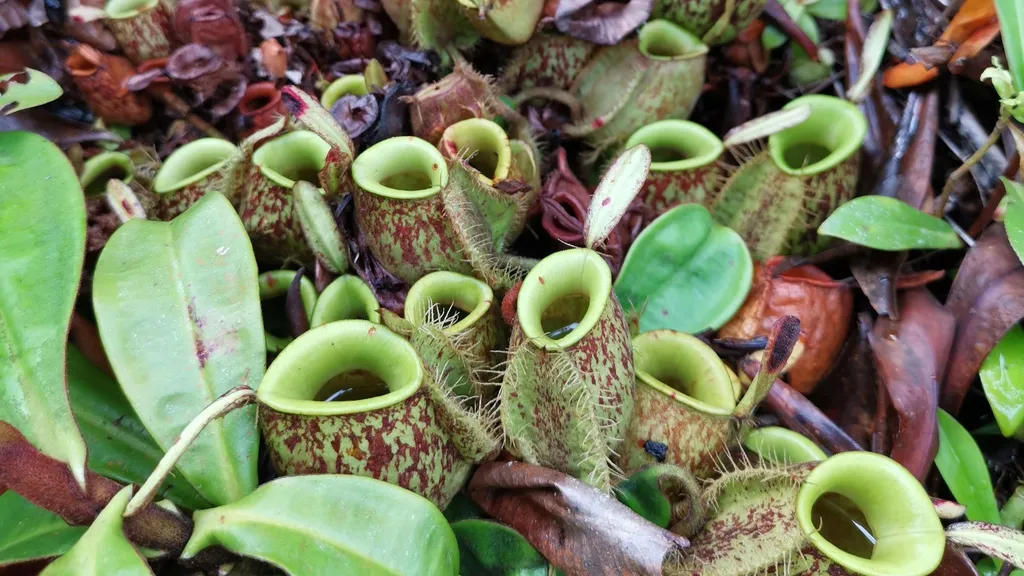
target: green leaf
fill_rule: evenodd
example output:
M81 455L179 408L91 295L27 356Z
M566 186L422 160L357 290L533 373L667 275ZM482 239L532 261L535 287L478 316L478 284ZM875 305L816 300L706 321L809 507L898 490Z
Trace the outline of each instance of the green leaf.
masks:
M474 502L463 492L458 492L442 513L451 525L462 520L486 518L486 515L480 506Z
M459 576L547 576L549 568L547 560L536 551L523 536L511 528L493 521L469 519L454 523L451 527L458 541L460 560Z
M953 495L955 500L966 507L966 516L969 520L993 523L999 523L1000 517L986 463L978 446L970 434L957 420L942 409L938 409L939 445L935 459L935 463L943 479Z
M1000 26L1002 44L1008 61L1008 68L1011 73L1018 91L1024 91L1024 7L1019 0L996 0L995 4Z
M807 13L817 18L838 21L845 21L847 18L847 0L819 0L806 6ZM878 6L878 0L861 0L860 4L862 14L869 14L875 11Z
M29 502L13 491L8 491L0 496L0 524L3 528L0 532L0 566L28 561L55 557L66 553L86 531L85 527L71 527L59 516Z
M11 82L11 79L20 74L19 72L0 75L0 82L8 82L6 89L0 96L0 111L7 115L29 108L39 106L58 99L63 94L63 90L57 82L47 75L35 69L25 68L24 73L28 76L24 83L17 81Z
M928 249L959 248L962 243L955 231L943 220L922 212L897 199L874 195L856 198L838 207L817 230L820 235L835 237L878 250L893 251Z
M91 471L125 484L131 483L142 485L156 467L164 453L144 428L116 382L92 364L75 348L69 345L67 363L68 385L72 408L89 450L88 466ZM160 494L180 506L190 509L209 508L210 504L181 477L166 480Z
M47 566L40 576L145 576L153 574L146 561L124 535L122 515L132 493L132 486L127 486L111 499L86 532L69 552Z
M1007 203L1003 219L1009 241L1019 259L1024 263L1024 185L1002 177L1007 192L1005 200Z
M642 232L631 247L615 285L615 293L626 310L642 311L640 318L641 331L666 328L693 333L709 328L717 329L730 319L742 304L751 286L753 269L750 255L742 239L731 229L714 223L706 209L697 204L683 204L664 213Z
M645 467L617 485L614 490L614 495L620 502L645 519L662 528L669 528L671 523L673 502L669 499L661 485L663 476L671 476L677 468L666 464L659 464Z
M1020 437L1024 432L1024 329L1015 324L992 350L983 362L979 372L985 394L1000 430L1005 437Z
M170 223L132 219L116 231L99 257L93 284L93 298L99 331L108 357L125 394L145 428L165 452L174 443L182 429L208 405L230 389L241 384L256 388L265 370L265 342L259 301L256 264L249 239L238 215L223 195L211 192ZM257 487L256 458L258 436L255 424L255 406L236 411L207 427L178 463L178 469L204 498L216 506L237 500Z
M219 545L237 554L256 558L274 564L294 576L318 574L358 574L362 576L432 575L437 576L457 575L459 566L458 544L450 526L440 511L426 499L396 486L365 477L342 475L310 475L281 478L263 485L240 501L222 507L196 512L194 532L181 557L186 559L211 546Z
M38 135L24 132L0 132L0 303L0 419L15 427L44 454L68 464L80 486L85 483L86 445L73 417L67 394L64 369L67 332L79 284L85 252L85 211L84 196L73 168L63 153L53 144Z

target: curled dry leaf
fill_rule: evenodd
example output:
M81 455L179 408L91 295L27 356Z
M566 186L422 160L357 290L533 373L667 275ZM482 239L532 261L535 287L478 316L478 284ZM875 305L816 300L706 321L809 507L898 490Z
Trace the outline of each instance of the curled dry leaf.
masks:
M287 53L281 45L276 39L271 38L261 42L260 49L264 67L269 75L273 78L279 78L284 77L287 70Z
M560 472L519 462L491 462L481 466L469 482L470 497L491 516L510 526L522 535L555 566L563 570L567 576L634 575L661 575L664 566L689 546L688 540L657 527L611 497L584 483Z
M376 97L371 94L359 95L347 94L336 101L331 108L331 114L352 139L356 139L369 129L377 121L379 109Z
M816 404L836 422L842 429L863 446L872 446L872 439L876 431L877 396L878 382L873 356L868 339L872 326L872 317L864 312L857 315L856 324L843 348L842 353L833 368L823 380L812 398Z
M1008 242L1005 229L1000 223L989 227L964 259L951 288L946 307L957 320L957 328L941 392L941 406L953 415L957 413L966 393L985 358L1011 327L1024 316L1024 267Z
M899 427L896 433L890 457L899 462L921 481L927 476L938 447L938 433L936 417L938 386L951 346L956 323L951 313L944 309L925 288L921 288L901 294L900 303L904 313L899 322L883 317L878 319L870 338L879 374L899 418Z
M719 337L742 339L768 335L774 322L786 314L796 316L801 322L804 351L787 373L790 384L801 393L809 393L826 374L837 358L847 337L853 312L853 295L850 287L835 281L819 268L807 265L789 269L774 277L771 270L783 261L783 257L773 257L763 264L755 263L754 282L745 302L733 319L719 331Z
M555 23L558 30L564 34L599 45L613 45L618 43L648 20L654 4L653 0L631 0L627 3L607 2L593 4L591 0L562 0L558 6Z

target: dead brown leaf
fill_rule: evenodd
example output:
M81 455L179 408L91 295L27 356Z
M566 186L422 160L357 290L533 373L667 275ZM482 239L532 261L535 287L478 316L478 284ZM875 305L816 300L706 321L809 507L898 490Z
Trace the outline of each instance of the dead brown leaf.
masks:
M470 497L491 516L515 529L555 566L563 570L567 576L662 575L662 566L689 546L688 540L658 527L639 516L613 498L576 479L557 471L520 462L491 462L480 466L469 484Z
M899 462L921 481L927 476L938 447L937 410L938 386L952 343L956 321L924 287L901 293L900 303L904 313L899 322L883 316L879 318L870 337L879 376L882 380L899 418L899 427L896 433L890 457Z

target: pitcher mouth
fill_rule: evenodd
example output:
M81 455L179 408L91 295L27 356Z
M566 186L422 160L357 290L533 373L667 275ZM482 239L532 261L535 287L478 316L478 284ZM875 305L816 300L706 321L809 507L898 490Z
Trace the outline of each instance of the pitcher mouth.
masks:
M720 139L708 129L696 123L683 120L661 120L647 125L637 130L627 141L625 148L627 149L642 143L648 146L652 154L651 172L660 172L681 171L701 167L716 161L723 153L724 147ZM669 157L673 154L678 158L659 160L656 153L660 150L666 152Z
M134 165L129 156L119 152L106 152L97 155L85 161L80 178L84 193L87 197L103 194L106 190L106 185L109 180L120 180L127 184L133 180Z
M866 135L867 125L865 117L854 104L835 97L820 95L806 95L790 101L782 109L790 109L796 106L807 105L811 106L811 115L805 122L769 136L770 153L776 166L785 173L793 175L811 175L820 173L838 165L858 152Z
M731 379L725 366L711 348L691 335L670 330L656 330L643 333L633 339L637 380L678 402L705 413L726 416L733 414L736 405Z
M493 292L490 287L475 278L447 271L439 271L428 274L415 283L409 290L406 300L405 311L405 319L416 327L423 324L425 318L448 318L457 315L461 318L441 331L448 335L453 335L468 329L488 312L494 300Z
M402 200L427 198L439 192L448 182L448 172L445 159L437 149L424 140L409 136L401 136L388 139L378 143L358 155L351 166L352 177L357 186L366 192L379 196Z
M439 147L450 159L464 159L466 163L476 171L476 176L484 183L488 185L507 178L511 164L511 146L505 131L493 121L480 118L472 118L452 124L444 131Z
M708 52L708 47L699 38L683 28L668 20L662 19L658 19L647 22L638 32L638 48L645 56L657 60L673 60L686 59L704 55Z
M319 187L319 172L326 166L326 159L330 151L330 145L314 133L307 131L297 131L284 134L266 143L256 150L252 157L252 163L259 167L266 177L289 190L297 180L306 180Z
M423 382L423 370L419 357L409 342L381 325L362 320L341 320L314 328L295 339L271 364L257 390L257 401L269 408L282 413L312 416L331 416L352 414L376 410L400 403L415 394ZM356 371L368 373L383 382L389 391L385 394L369 398L350 401L318 401L314 399L323 386L334 377Z
M555 253L541 260L529 273L524 280L517 299L517 316L524 335L536 345L548 350L564 349L578 342L596 326L611 296L611 272L604 260L594 251L587 249L571 249ZM563 311L574 304L573 298L580 306L571 324L566 325L567 330L557 333L545 327L545 318ZM585 298L585 312L581 309Z
M170 155L158 171L153 180L153 190L158 194L165 194L184 188L193 183L199 181L220 169L239 153L238 148L226 140L215 138L203 138L182 146Z
M331 282L319 296L311 318L311 328L332 322L343 320L366 320L376 324L381 322L379 311L380 307L370 287L358 276L348 275L343 275Z
M902 466L889 458L869 452L846 452L834 456L817 465L806 478L797 496L796 514L800 528L815 547L833 561L854 572L868 576L924 576L936 569L941 561L945 546L945 533L930 498L918 481ZM823 535L821 521L816 523L812 511L816 503L827 495L839 495L853 504L866 519L874 544L869 557L847 551Z

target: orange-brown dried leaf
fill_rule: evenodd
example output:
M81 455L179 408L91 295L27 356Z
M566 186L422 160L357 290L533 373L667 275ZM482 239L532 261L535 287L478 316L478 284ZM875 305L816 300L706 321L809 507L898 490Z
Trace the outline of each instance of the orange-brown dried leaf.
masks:
M998 30L997 15L993 0L966 0L951 21L936 43L937 45L948 44L963 45L974 34L994 24ZM884 85L889 88L903 88L916 86L935 78L939 75L939 69L935 67L929 69L922 63L901 63L885 71L883 78ZM987 33L983 32L974 42L980 42Z
M850 286L837 282L815 266L803 266L792 268L773 278L770 271L782 261L782 257L773 257L763 264L755 262L753 286L741 309L718 333L719 337L744 339L770 335L773 324L784 315L796 316L801 322L804 351L787 373L791 386L805 395L813 390L835 362L847 337L853 312L853 295Z

